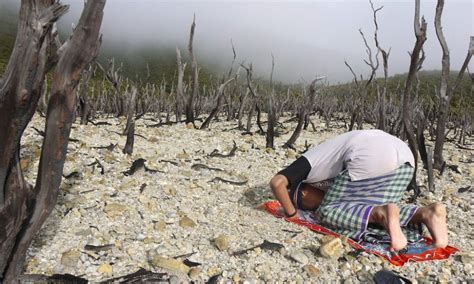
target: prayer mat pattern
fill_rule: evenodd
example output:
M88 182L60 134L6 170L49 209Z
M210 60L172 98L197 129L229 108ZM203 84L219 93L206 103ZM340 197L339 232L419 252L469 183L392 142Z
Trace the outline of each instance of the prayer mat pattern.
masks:
M414 168L407 164L404 164L397 169L381 176L362 180L352 181L349 176L348 171L344 171L335 178L334 183L325 195L316 213L321 224L331 228L337 233L348 236L356 240L365 239L365 235L376 236L382 236L387 235L386 230L369 226L369 216L374 207L380 205L390 203L396 203L400 208L400 224L405 235L409 241L416 241L421 239L420 230L420 226L416 225L408 225L417 208L415 205L399 203L405 191L413 176Z
M376 240L368 242L363 240L358 242L348 237L348 243L353 247L377 255L386 259L394 265L401 266L410 261L425 261L439 259L445 259L455 252L459 251L456 247L448 246L445 248L434 248L431 244L433 240L428 237L424 237L417 242L412 242L408 244L406 248L397 252L390 251L390 243L385 240ZM299 210L301 219L295 220L289 220L285 218L285 220L293 222L297 224L305 226L314 231L329 235L336 237L340 237L341 235L321 225L320 224L317 217L313 212L303 211ZM278 201L268 201L259 206L271 214L277 217L282 217L277 213L281 206Z

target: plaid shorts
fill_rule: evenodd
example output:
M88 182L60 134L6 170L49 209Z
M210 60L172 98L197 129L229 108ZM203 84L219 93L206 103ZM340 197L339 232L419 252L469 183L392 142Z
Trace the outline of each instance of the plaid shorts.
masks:
M414 174L414 168L409 165L405 164L393 171L378 177L363 180L351 181L347 170L342 172L334 181L334 183L324 197L321 204L316 213L321 222L336 232L352 238L358 241L362 239L368 241L385 238L388 234L383 227L369 225L369 217L372 210L375 206L391 203L396 203L400 208L400 224L408 240L412 242L420 240L421 226L408 224L418 208L414 205L400 204L399 203L404 193Z

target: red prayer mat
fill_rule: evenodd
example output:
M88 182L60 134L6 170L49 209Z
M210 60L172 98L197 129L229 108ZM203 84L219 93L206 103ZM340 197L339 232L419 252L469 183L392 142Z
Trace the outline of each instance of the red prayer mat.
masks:
M383 243L370 243L362 241L357 242L349 238L347 240L350 245L356 249L362 250L377 255L386 259L392 264L398 266L402 266L409 261L424 261L440 259L445 259L460 249L448 245L446 248L435 248L431 245L432 239L425 236L423 239L415 243L409 243L406 248L400 251L396 252L391 251L389 244ZM303 216L303 219L293 220L289 220L285 218L285 220L301 225L305 226L314 231L329 235L336 237L339 237L340 235L318 224L316 220L313 219L309 216ZM263 208L271 214L277 217L280 217L277 212L281 206L279 202L274 200L263 203L260 207Z

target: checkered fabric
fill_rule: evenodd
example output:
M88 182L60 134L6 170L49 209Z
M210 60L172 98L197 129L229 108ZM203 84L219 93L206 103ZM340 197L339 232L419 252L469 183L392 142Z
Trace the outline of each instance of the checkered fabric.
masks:
M324 197L321 204L316 213L319 219L327 226L336 232L340 234L346 235L358 241L362 239L368 241L375 239L381 240L389 234L381 226L373 226L368 224L369 217L372 210L375 206L391 203L396 203L400 208L400 224L406 236L409 241L418 241L421 237L421 226L408 224L417 209L416 205L399 204L404 193L413 176L414 168L409 165L405 164L394 171L379 177L355 181L351 181L347 171L343 171L335 180L333 184Z

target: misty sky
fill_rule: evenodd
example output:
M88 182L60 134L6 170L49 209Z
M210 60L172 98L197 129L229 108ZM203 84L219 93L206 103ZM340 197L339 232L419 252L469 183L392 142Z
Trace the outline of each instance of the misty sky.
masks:
M308 81L316 75L326 75L331 82L351 80L352 75L344 64L344 58L352 65L357 73L367 73L369 69L362 61L365 56L365 47L358 31L361 27L372 47L374 29L371 10L368 0L279 1L177 1L143 0L108 0L106 7L102 30L105 43L127 47L147 45L160 46L179 46L184 54L194 12L196 16L195 49L199 60L226 66L230 64L232 57L230 38L233 40L239 61L253 62L255 68L260 75L268 77L270 73L272 52L275 57L275 78L289 82ZM389 61L389 71L391 75L406 72L409 65L408 51L412 50L415 40L413 28L414 0L394 0L390 1L374 0L375 7L383 5L383 10L378 14L380 46L391 50ZM445 35L451 53L451 69L459 69L466 55L470 36L474 34L474 6L472 0L446 0L442 21ZM422 13L428 22L428 39L425 44L426 58L424 65L424 70L441 69L441 49L436 36L433 24L436 4L435 0L422 0ZM68 28L72 22L77 22L84 1L74 0L61 1L71 5L71 11L61 19L61 25ZM0 0L5 1L20 2L11 0Z

